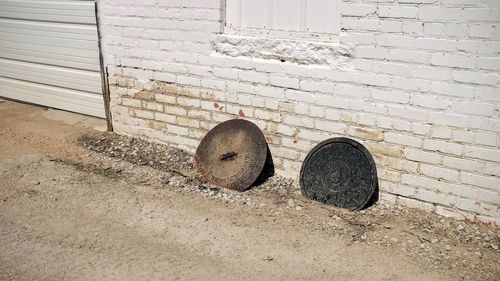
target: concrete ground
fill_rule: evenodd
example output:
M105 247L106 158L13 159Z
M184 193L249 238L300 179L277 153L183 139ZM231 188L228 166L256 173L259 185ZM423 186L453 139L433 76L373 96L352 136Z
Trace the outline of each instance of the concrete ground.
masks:
M91 169L81 168L90 163L106 166L121 160L105 158L78 145L76 139L85 132L105 128L105 121L79 115L6 101L0 101L0 280L388 280L457 280L464 277L462 268L437 268L425 261L408 255L399 248L355 243L326 231L298 223L293 216L274 215L266 209L254 208L209 199L197 193L189 193L155 187L125 173L111 177ZM483 257L497 268L488 276L498 278L498 252L485 250Z

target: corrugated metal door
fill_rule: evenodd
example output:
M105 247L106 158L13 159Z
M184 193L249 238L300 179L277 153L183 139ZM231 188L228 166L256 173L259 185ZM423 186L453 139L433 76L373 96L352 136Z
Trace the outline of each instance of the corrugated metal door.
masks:
M105 117L104 106L101 83L97 27L95 13L95 1L59 0L0 0L0 96L100 117Z

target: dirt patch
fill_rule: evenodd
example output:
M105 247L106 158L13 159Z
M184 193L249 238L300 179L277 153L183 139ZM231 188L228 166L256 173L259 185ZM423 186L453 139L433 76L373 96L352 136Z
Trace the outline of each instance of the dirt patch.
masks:
M493 258L499 254L500 234L498 227L446 218L419 210L377 204L366 210L359 212L351 212L319 204L303 198L295 181L278 176L274 177L244 193L235 192L205 185L194 173L188 172L192 167L192 156L187 152L171 147L134 138L105 133L89 133L80 138L82 145L94 151L103 153L110 157L122 159L136 164L149 166L167 174L160 183L162 187L182 190L186 192L195 192L230 203L265 209L266 211L293 219L297 223L311 227L348 240L348 244L357 244L376 245L389 248L398 248L412 258L422 260L437 269L464 269L462 278L473 280L494 280L498 275L498 262Z
M0 103L0 261L0 280L159 280L167 278L174 280L277 280L499 280L499 251L500 233L497 227L453 220L417 210L378 204L361 212L350 212L308 201L301 196L296 182L276 176L246 192L241 193L204 185L192 171L192 155L174 148L117 135L92 132L78 125L44 119L44 109L7 102Z

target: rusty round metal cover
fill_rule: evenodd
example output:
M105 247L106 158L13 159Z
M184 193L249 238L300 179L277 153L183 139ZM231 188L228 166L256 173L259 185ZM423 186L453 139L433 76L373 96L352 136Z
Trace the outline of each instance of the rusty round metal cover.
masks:
M202 140L197 149L195 156L195 166L207 183L240 191L246 190L254 183L261 173L265 165L267 153L267 146L265 138L261 130L252 122L240 119L234 119L222 123L213 128Z
M369 201L376 191L378 183L375 163L371 155L363 145L351 139L345 138L333 138L322 142L315 147L307 156L302 166L300 174L300 184L303 195L310 199L338 207L350 209L362 209Z

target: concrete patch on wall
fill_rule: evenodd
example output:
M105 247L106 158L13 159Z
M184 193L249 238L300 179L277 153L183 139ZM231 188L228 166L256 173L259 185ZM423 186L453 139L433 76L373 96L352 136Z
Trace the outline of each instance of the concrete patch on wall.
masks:
M345 65L349 62L351 55L351 51L349 46L338 43L324 42L308 40L298 40L248 36L222 34L214 36L213 45L214 52L233 57L241 56L246 57L276 60L284 62L289 62L306 65L311 64L337 65L340 66Z

